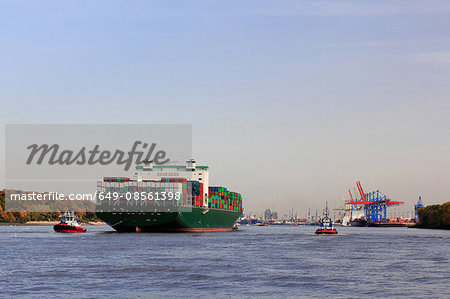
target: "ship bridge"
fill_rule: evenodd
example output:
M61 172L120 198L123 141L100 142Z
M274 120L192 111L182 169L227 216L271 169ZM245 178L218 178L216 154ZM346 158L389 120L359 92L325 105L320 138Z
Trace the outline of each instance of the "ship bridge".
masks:
M164 178L184 178L191 181L197 181L203 184L203 206L208 206L209 173L209 166L200 166L196 165L196 161L193 159L189 159L191 160L186 161L186 165L157 165L150 161L144 161L144 165L136 166L136 169L134 173L134 180L141 182L145 180L152 180L159 181Z

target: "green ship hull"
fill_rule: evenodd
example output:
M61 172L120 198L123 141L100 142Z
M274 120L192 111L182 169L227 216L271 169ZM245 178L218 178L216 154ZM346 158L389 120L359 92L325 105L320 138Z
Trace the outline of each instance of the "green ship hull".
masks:
M186 212L97 212L96 216L102 220L118 232L206 232L231 231L235 223L241 214L241 212L237 211L217 209L209 209L198 207L192 207L192 211Z

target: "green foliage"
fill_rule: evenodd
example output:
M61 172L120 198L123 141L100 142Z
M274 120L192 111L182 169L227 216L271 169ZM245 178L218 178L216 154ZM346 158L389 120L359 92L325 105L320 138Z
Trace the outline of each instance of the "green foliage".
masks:
M421 225L425 227L450 227L450 202L447 202L441 205L432 205L422 208L418 208L418 215Z
M0 211L4 211L5 209L5 194L2 190L0 194Z
M29 221L59 221L62 213L54 212L5 212L5 194L3 191L0 195L0 222L14 223L25 223ZM78 213L77 218L83 222L93 222L99 220L93 212L87 212L85 213ZM67 208L70 209L70 207Z

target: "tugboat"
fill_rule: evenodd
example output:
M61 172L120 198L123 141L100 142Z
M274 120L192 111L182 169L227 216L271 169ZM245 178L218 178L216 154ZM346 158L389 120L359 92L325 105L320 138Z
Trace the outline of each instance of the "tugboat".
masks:
M69 212L70 211L66 211L63 216L63 218L59 224L55 224L53 228L56 232L69 233L82 233L86 232L86 229L81 227L80 221L75 219L75 215L73 211Z
M324 215L320 221L320 228L317 229L315 233L316 234L338 234L337 230L333 228L332 222L328 215L328 209L327 204L326 202L326 207L324 211Z

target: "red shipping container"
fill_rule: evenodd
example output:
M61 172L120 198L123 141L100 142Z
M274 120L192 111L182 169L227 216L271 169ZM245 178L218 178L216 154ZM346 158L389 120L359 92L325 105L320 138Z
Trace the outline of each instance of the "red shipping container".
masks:
M202 203L203 201L203 183L198 184L200 185L200 199Z
M183 205L187 205L187 190L185 187L182 192L182 199Z

